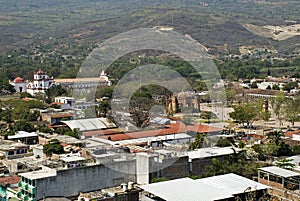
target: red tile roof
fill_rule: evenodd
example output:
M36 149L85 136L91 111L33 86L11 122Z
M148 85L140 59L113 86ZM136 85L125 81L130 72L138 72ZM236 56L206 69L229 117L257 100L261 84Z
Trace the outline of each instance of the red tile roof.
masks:
M293 137L294 134L299 135L300 135L300 130L295 130L297 131L289 131L284 133L285 136L288 137Z
M14 82L17 83L23 83L24 81L24 79L19 77L18 77L14 79Z
M73 115L69 113L52 113L54 114L50 114L51 118L61 118L68 117L72 117Z
M13 184L17 184L20 180L21 178L17 176L8 176L6 177L1 177L0 180L0 184L2 184L4 186Z
M101 130L91 131L82 132L82 135L86 137L97 136L105 135L116 134L123 133L123 131L122 130L118 128L114 128L114 129Z
M179 133L184 133L188 131L194 131L200 133L204 133L221 131L223 129L219 128L213 127L206 125L201 124L189 125L186 127L184 123L183 123L179 121L174 124L166 125L166 127L162 129L158 130L147 130L134 132L120 133L109 133L102 135L98 136L98 138L108 139L109 136L111 141L115 141L126 140L131 139L142 138L158 136L174 134Z

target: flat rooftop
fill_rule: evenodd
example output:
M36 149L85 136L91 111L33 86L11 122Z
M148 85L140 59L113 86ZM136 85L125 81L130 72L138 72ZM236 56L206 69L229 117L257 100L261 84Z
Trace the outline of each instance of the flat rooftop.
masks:
M42 170L33 171L31 172L21 173L18 175L26 178L27 178L31 180L35 180L43 178L52 177L56 176L57 174L56 170L43 166L42 165Z
M28 147L30 146L23 143L17 142L10 140L0 140L0 145L1 143L0 150L2 150L6 151L18 149L21 148Z
M63 157L59 159L67 163L72 162L84 161L87 159L82 157L76 156L66 156L68 157Z
M187 152L190 159L204 158L208 157L212 157L226 155L232 154L234 153L233 149L235 149L237 152L241 150L240 149L229 147L208 147L206 148L202 148Z
M38 134L35 132L34 132L19 131L14 135L12 135L8 136L8 139L16 139L23 138L34 137L38 137Z

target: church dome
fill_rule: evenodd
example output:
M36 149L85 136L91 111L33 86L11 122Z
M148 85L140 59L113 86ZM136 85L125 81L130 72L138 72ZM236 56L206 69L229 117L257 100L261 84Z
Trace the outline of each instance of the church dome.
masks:
M15 84L16 83L20 83L24 82L24 79L20 77L18 77L14 79Z

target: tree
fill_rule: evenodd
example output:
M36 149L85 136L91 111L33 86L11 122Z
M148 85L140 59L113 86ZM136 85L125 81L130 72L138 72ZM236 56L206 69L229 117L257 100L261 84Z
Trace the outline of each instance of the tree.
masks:
M56 85L54 86L53 86L46 90L45 94L47 98L48 98L50 102L54 102L54 98L58 96L61 96L67 93L66 89L64 88L60 85Z
M70 131L67 131L63 134L66 135L79 139L80 139L79 130L75 128L76 129L74 129Z
M286 91L290 92L290 90L297 88L298 88L298 83L296 82L290 82L288 83L283 86L283 90Z
M48 143L43 146L43 153L47 155L49 157L51 157L53 153L56 154L60 154L64 153L64 151L63 147L59 141L60 140L54 139L53 139L48 142Z
M200 116L202 119L207 119L207 122L210 123L210 120L213 119L217 118L217 117L213 112L209 111L201 111Z
M13 85L9 84L9 83L8 79L0 79L0 91L4 91L5 90L11 92L9 93L14 93L15 91L15 89Z
M268 138L274 143L276 144L274 145L279 145L281 143L283 135L283 133L278 131L274 131L273 134L269 135Z
M250 88L258 88L257 82L255 81L253 81L250 86Z
M300 111L300 100L299 96L294 99L290 99L286 101L286 104L283 109L284 111L284 116L286 120L292 124L293 127L294 125L294 123L298 121L300 121L300 115L299 117Z
M230 90L226 89L226 98L227 102L231 102L232 103L233 102L235 97L237 93L235 90Z
M26 92L20 92L20 99L27 98L32 98L32 95L30 93Z
M232 146L231 142L226 138L219 138L216 144L216 146L221 147L225 147Z
M38 132L45 133L52 133L53 131L53 130L45 125L40 125L38 129L40 131Z
M292 169L297 166L292 162L294 160L292 159L288 159L284 158L286 159L282 159L276 162L275 165L281 168Z
M106 100L101 102L100 103L96 108L95 107L96 111L97 117L106 117L108 112L110 111L108 110L111 110L110 102Z
M286 100L286 97L284 93L282 92L278 92L277 94L276 92L275 100L271 103L273 103L273 110L277 117L277 118L279 121L280 126L281 126L282 116L281 116L283 112L282 106L283 106Z
M260 112L259 109L256 104L252 103L245 103L238 106L235 106L234 111L229 114L230 116L230 118L234 119L236 122L244 124L245 123L247 123L247 125L251 125L254 118L258 116L259 112Z
M15 132L18 131L22 131L31 132L35 131L35 129L33 125L29 122L26 120L20 120L18 121L17 121L13 127L13 129Z
M202 147L205 140L205 134L199 133L201 134L197 134L193 142L190 144L189 149L190 150L198 149Z
M275 83L272 87L272 90L280 90L279 86L276 84Z

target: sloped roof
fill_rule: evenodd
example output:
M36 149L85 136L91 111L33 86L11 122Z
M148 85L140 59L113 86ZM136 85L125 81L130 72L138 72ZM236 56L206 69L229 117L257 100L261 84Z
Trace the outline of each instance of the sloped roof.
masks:
M67 126L73 130L73 129L77 128L81 131L87 131L103 129L111 128L115 128L117 126L112 122L107 122L109 121L105 118L92 118L88 119L81 119L64 121L61 122L67 125Z
M245 192L259 190L268 189L269 187L267 186L243 177L230 173L232 174L228 174L211 177L195 180L189 178L185 178L177 179L169 181L154 183L146 185L142 185L141 188L148 192L157 196L165 200L180 201L193 201L197 200L206 201L221 200L231 198L235 195L241 194Z
M1 177L0 180L0 184L2 184L4 186L18 183L20 181L20 177L18 176L9 176L5 177Z
M300 176L300 173L299 173L289 170L277 167L278 166L269 166L267 167L259 168L259 170L260 170L271 173L271 174L283 177L285 178L297 176Z
M174 124L170 124L166 125L166 127L162 129L150 130L146 130L133 132L119 133L111 133L104 136L98 136L99 138L108 139L108 136L110 136L110 140L114 141L125 140L133 139L150 137L166 135L181 133L185 133L188 131L193 131L201 133L205 133L221 131L223 129L221 128L217 128L202 124L190 125L187 126L183 123L179 121Z

